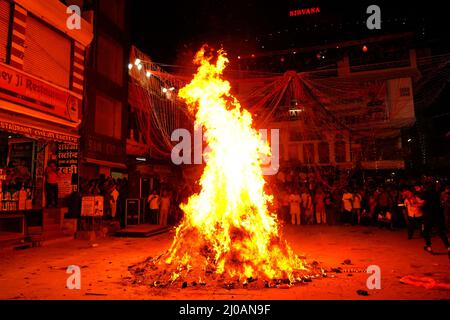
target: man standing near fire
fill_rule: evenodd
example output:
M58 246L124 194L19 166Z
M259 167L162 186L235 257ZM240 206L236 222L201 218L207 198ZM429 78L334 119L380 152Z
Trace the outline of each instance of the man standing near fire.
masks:
M326 195L321 188L319 188L314 196L314 200L316 216L316 220L317 224L326 224L326 220L325 201Z
M354 198L352 193L347 189L346 188L342 197L342 205L343 209L341 221L345 224L354 224L353 209L353 204Z
M159 224L166 227L168 218L171 200L169 193L165 190L162 192L162 196L160 199L160 213Z
M57 208L59 195L58 192L59 169L55 160L49 160L47 166L45 170L46 184L45 182L46 198L46 206L47 208L52 206Z
M418 228L422 231L422 217L423 215L422 208L425 202L409 190L405 190L403 193L404 201L404 205L406 209L406 213L407 217L406 218L408 233L408 239L411 240L415 229Z
M300 217L301 216L300 205L301 199L299 194L293 189L290 194L289 197L289 204L291 219L292 224L295 225L295 224L299 225L301 224Z
M424 188L420 186L416 187L416 191L419 195L424 201L423 210L423 217L424 229L423 234L425 241L425 245L424 250L429 253L433 255L433 251L431 245L431 232L433 227L436 227L438 235L441 239L444 245L447 249L447 254L450 259L450 243L446 234L445 221L443 211L440 205L440 196L435 186L431 181L427 181L427 183Z
M313 224L314 222L314 209L311 195L308 189L309 188L304 187L301 195L301 199L302 207L304 214L304 220L306 224Z
M154 190L149 196L147 200L148 204L149 204L150 214L150 219L152 223L158 224L159 220L159 212L160 202L160 198L156 190Z

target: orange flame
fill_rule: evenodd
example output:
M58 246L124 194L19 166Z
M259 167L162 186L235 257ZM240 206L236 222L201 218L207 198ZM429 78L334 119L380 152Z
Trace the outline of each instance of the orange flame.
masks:
M172 276L172 280L177 279L183 270L190 270L199 256L207 257L201 265L204 269L213 264L215 274L241 278L279 279L288 278L295 283L295 271L306 270L305 264L293 252L286 242L281 240L277 218L275 214L268 209L273 197L264 192L265 183L261 166L262 156L270 156L269 144L263 140L257 130L252 127L252 116L248 111L242 108L237 99L230 94L231 84L223 78L223 72L228 62L225 52L219 50L217 59L214 64L212 55L207 56L206 49L202 48L196 55L194 62L200 66L192 81L179 91L179 97L187 103L191 111L195 113L196 125L203 126L209 150L205 152L206 165L200 181L201 191L191 196L186 204L180 206L185 213L185 218L177 229L175 238L165 260L166 264L178 264L177 270Z

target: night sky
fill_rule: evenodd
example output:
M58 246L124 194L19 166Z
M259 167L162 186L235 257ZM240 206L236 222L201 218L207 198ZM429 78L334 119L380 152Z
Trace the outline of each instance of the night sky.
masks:
M434 55L450 52L450 44L447 27L448 19L445 1L371 1L275 0L271 1L251 0L220 0L164 1L132 0L132 41L156 62L166 64L166 68L171 72L169 65L183 66L175 71L192 70L192 58L201 45L206 43L216 48L223 47L228 53L232 66L239 55L266 54L274 59L281 59L272 53L278 50L285 50L362 39L379 35L407 32L413 32L415 47L432 47ZM445 152L450 141L445 137L445 133L450 131L448 108L450 101L450 87L448 84L440 98L423 114L429 123L430 140L440 145L433 149L438 153ZM382 30L368 30L365 23L368 16L365 9L373 3L381 7ZM314 15L297 17L289 17L289 10L315 7L319 6L322 13Z
M191 56L204 42L216 47L222 46L231 54L229 56L310 46L344 40L353 40L388 33L410 31L414 32L418 41L434 39L446 35L442 24L445 19L445 11L442 7L442 2L430 1L419 3L415 1L317 1L279 0L275 1L239 0L160 1L133 0L132 21L133 42L152 57L156 62L186 64L185 56ZM369 4L377 4L381 7L382 21L382 30L368 30L364 24L367 18L366 9ZM289 10L319 6L321 10L321 14L297 17L289 17Z

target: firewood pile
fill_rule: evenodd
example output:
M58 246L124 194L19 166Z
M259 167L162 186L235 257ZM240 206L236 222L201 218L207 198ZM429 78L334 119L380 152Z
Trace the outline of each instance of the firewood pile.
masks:
M217 267L211 258L211 251L207 248L203 248L200 253L189 260L189 262L178 260L173 261L169 264L165 262L169 251L156 257L150 257L139 263L129 266L128 269L131 274L127 281L130 285L143 285L156 288L206 288L243 289L253 289L272 288L287 289L293 286L311 282L315 279L326 277L326 273L316 261L307 265L306 270L296 270L288 277L277 279L270 279L265 276L256 277L234 276L230 276L226 271L220 274L216 272ZM241 263L236 259L235 264Z

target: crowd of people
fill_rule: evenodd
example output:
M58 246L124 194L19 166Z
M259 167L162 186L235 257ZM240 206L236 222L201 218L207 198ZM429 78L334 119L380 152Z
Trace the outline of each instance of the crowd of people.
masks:
M301 225L319 224L324 225L362 225L393 229L406 227L409 240L417 229L425 240L425 250L431 253L431 230L435 226L445 246L450 247L446 233L450 228L450 185L444 185L441 180L425 176L418 180L404 179L375 179L368 177L362 178L356 173L343 175L334 170L328 171L290 169L282 170L267 183L268 193L273 194L272 211L277 212L279 220L286 224ZM179 204L185 203L190 195L194 192L189 185L170 186L166 184L152 191L144 201L143 217L142 222L163 225L176 225L184 216ZM114 179L110 177L101 176L96 179L86 180L80 178L80 190L77 194L77 203L72 202L69 206L70 210L81 211L81 195L99 195L104 197L104 219L120 220L122 227L125 223L125 202L128 197L128 179Z
M68 200L69 216L76 217L81 217L81 202L83 196L103 196L103 220L120 220L121 227L125 227L125 205L126 201L129 197L129 187L127 178L119 179L115 179L100 174L98 178L92 179L86 179L80 178L80 188L79 192L74 192ZM140 222L164 225L173 225L179 222L182 217L182 211L180 208L180 204L186 201L189 196L192 192L188 185L174 186L164 184L150 192L150 195L141 203L146 207L141 210L142 217Z
M159 190L153 190L147 198L147 203L149 210L146 210L147 214L145 220L149 221L152 223L164 226L169 224L174 225L180 222L183 216L183 212L180 207L181 204L187 202L188 197L191 195L192 191L187 184L177 187L171 187L165 186Z
M129 195L128 192L128 181L126 178L120 179L115 179L104 175L100 175L96 178L90 179L79 178L79 189L77 192L73 192L66 200L68 209L68 217L77 218L81 218L82 198L84 196L99 196L103 197L103 218L106 220L116 220L120 221L121 227L125 226L125 202Z
M450 247L446 233L450 226L450 185L444 185L439 179L425 176L416 180L397 179L381 182L374 179L353 179L348 175L343 179L323 175L316 170L312 170L308 172L293 169L279 172L270 185L271 192L274 196L274 211L278 213L279 220L287 224L370 225L392 229L407 226L409 240L413 237L414 230L419 229L425 240L425 250L431 253L431 231L433 227L437 227L438 234L446 247Z
M104 216L108 219L112 219L121 218L123 215L125 201L128 197L128 181L126 178L120 179L114 179L111 177L105 177L105 175L101 175L96 179L86 180L80 178L80 187L81 195L85 196L88 195L98 195L104 198L103 210Z

